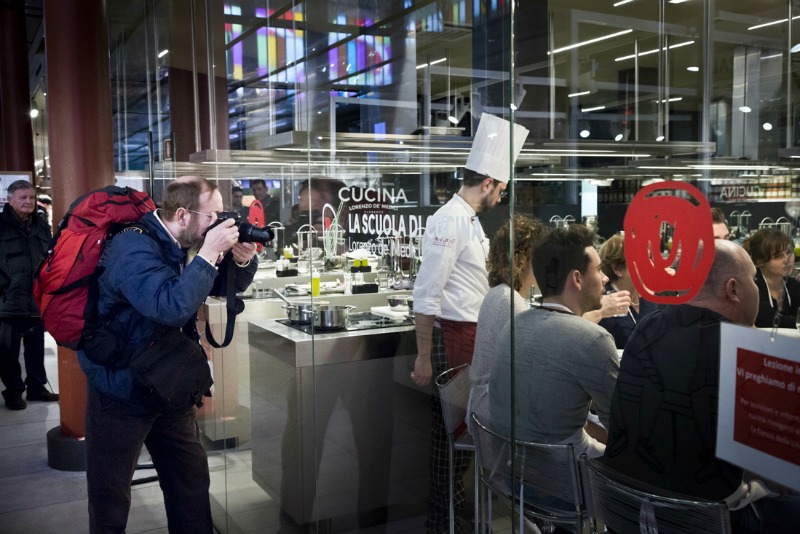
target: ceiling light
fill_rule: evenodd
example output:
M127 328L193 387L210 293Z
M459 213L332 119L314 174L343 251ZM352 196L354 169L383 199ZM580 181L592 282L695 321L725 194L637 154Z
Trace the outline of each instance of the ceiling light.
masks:
M692 72L697 72L699 71L699 67L697 66L690 66L685 70Z
M739 107L739 111L743 112L744 113L749 113L753 110L748 106L744 105Z
M615 141L621 141L623 138L624 137L622 133L618 133L614 138Z
M800 52L800 43L791 47L790 52L791 53L797 53L799 50Z
M602 105L600 106L590 107L581 109L581 112L590 112L595 111L602 110L606 108L607 107Z
M658 135L655 140L658 142L660 142L664 141L665 137L664 135Z
M430 66L446 61L446 58L442 58L437 60L432 61L429 63L424 63L420 65L417 65L416 68L417 70ZM349 64L348 67L349 69Z
M581 130L579 134L581 138L588 138L590 135L590 131L587 129L583 129L585 130Z
M599 37L585 41L577 43L553 50L552 52L548 52L548 55L557 53L569 50L580 47L586 45L591 44L616 37L630 33L634 30L628 29L622 31Z
M783 56L783 54L781 53L776 53L778 54L773 54L761 57L760 60L765 60L775 58L779 58Z
M631 2L634 0L621 0L613 4L613 7L617 7Z
M36 108L32 108L29 113L31 118L35 119L36 118L37 118L39 114L39 110Z
M165 49L160 52L159 52L157 56L158 58L162 58L168 54L169 53L168 49Z
M773 128L772 124L768 122L764 122L762 126L765 131L771 131Z
M587 90L587 91L578 92L569 94L567 95L569 99L570 98L586 95L590 94L590 91Z
M679 4L687 2L689 0L669 0L669 2L667 3L674 4Z
M789 20L784 18L784 19L777 20L757 25L749 27L748 30L760 29L761 28L769 26L783 23L788 21ZM796 16L791 18L794 20L800 18L800 16Z
M692 40L687 42L678 43L662 48L662 50L673 49L693 44L696 41ZM624 56L616 58L615 59L616 62L635 58L637 54L632 54L630 55ZM638 55L639 57L647 55L658 52L658 48L646 51L640 52Z

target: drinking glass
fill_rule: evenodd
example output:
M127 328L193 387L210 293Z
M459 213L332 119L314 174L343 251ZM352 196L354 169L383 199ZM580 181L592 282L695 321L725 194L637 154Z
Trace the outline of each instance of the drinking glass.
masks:
M612 317L626 317L628 314L628 308L626 307L622 312L615 315ZM606 296L617 292L617 290L612 289L605 292Z

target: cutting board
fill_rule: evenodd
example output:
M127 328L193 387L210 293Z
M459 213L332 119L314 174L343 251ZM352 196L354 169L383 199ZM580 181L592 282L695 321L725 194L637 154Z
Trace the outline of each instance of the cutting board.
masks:
M408 310L392 310L390 306L380 306L378 307L371 307L370 311L375 315L388 318L394 320L404 320L408 314Z

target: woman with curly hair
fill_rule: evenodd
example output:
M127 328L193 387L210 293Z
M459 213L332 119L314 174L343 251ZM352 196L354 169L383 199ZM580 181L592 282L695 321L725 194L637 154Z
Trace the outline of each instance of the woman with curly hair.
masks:
M513 219L513 264L510 246L511 220L507 221L497 232L491 242L487 262L489 290L484 299L479 312L475 342L475 347L470 372L471 388L467 411L467 425L470 426L470 413L475 412L479 420L488 422L489 414L487 398L489 375L496 358L498 342L497 336L510 319L512 303L514 315L528 309L527 297L532 286L536 284L532 269L532 254L535 243L548 228L537 220L523 215L516 215Z
M743 246L750 256L757 269L755 281L759 291L759 310L754 326L762 328L772 327L776 314L779 319L778 328L794 328L800 302L800 282L788 276L792 270L794 257L792 244L789 236L774 228L765 228L755 232L744 242Z

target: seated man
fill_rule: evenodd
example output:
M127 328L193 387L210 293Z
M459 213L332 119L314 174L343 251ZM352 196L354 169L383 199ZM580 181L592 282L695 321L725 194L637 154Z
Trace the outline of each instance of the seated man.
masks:
M733 511L732 518L739 532L759 531L757 521L754 529L751 521L755 518L749 503L769 494L762 484L743 482L743 470L715 457L719 377L720 322L724 320L743 325L752 325L758 310L758 290L754 282L755 268L744 249L731 242L715 239L715 258L707 278L699 293L689 304L665 306L640 321L626 346L612 403L608 443L603 461L613 469L659 488L708 500L725 500ZM762 520L784 521L787 498L759 500L758 507ZM793 530L786 523L773 532L797 531L798 510L794 508Z
M612 336L604 328L580 317L586 312L600 308L607 278L600 269L600 257L593 246L594 234L583 225L573 225L566 229L556 229L539 241L533 252L533 273L541 288L544 304L515 316L515 363L511 370L511 343L499 342L497 360L492 369L489 382L490 421L485 422L499 434L510 435L512 409L516 422L516 439L541 443L558 444L573 443L576 455L586 452L590 457L602 456L604 444L591 437L584 428L591 403L595 405L601 422L607 425L610 403L619 367L619 359ZM510 322L499 335L498 340L510 340ZM515 398L513 403L510 395L512 378L515 382Z

